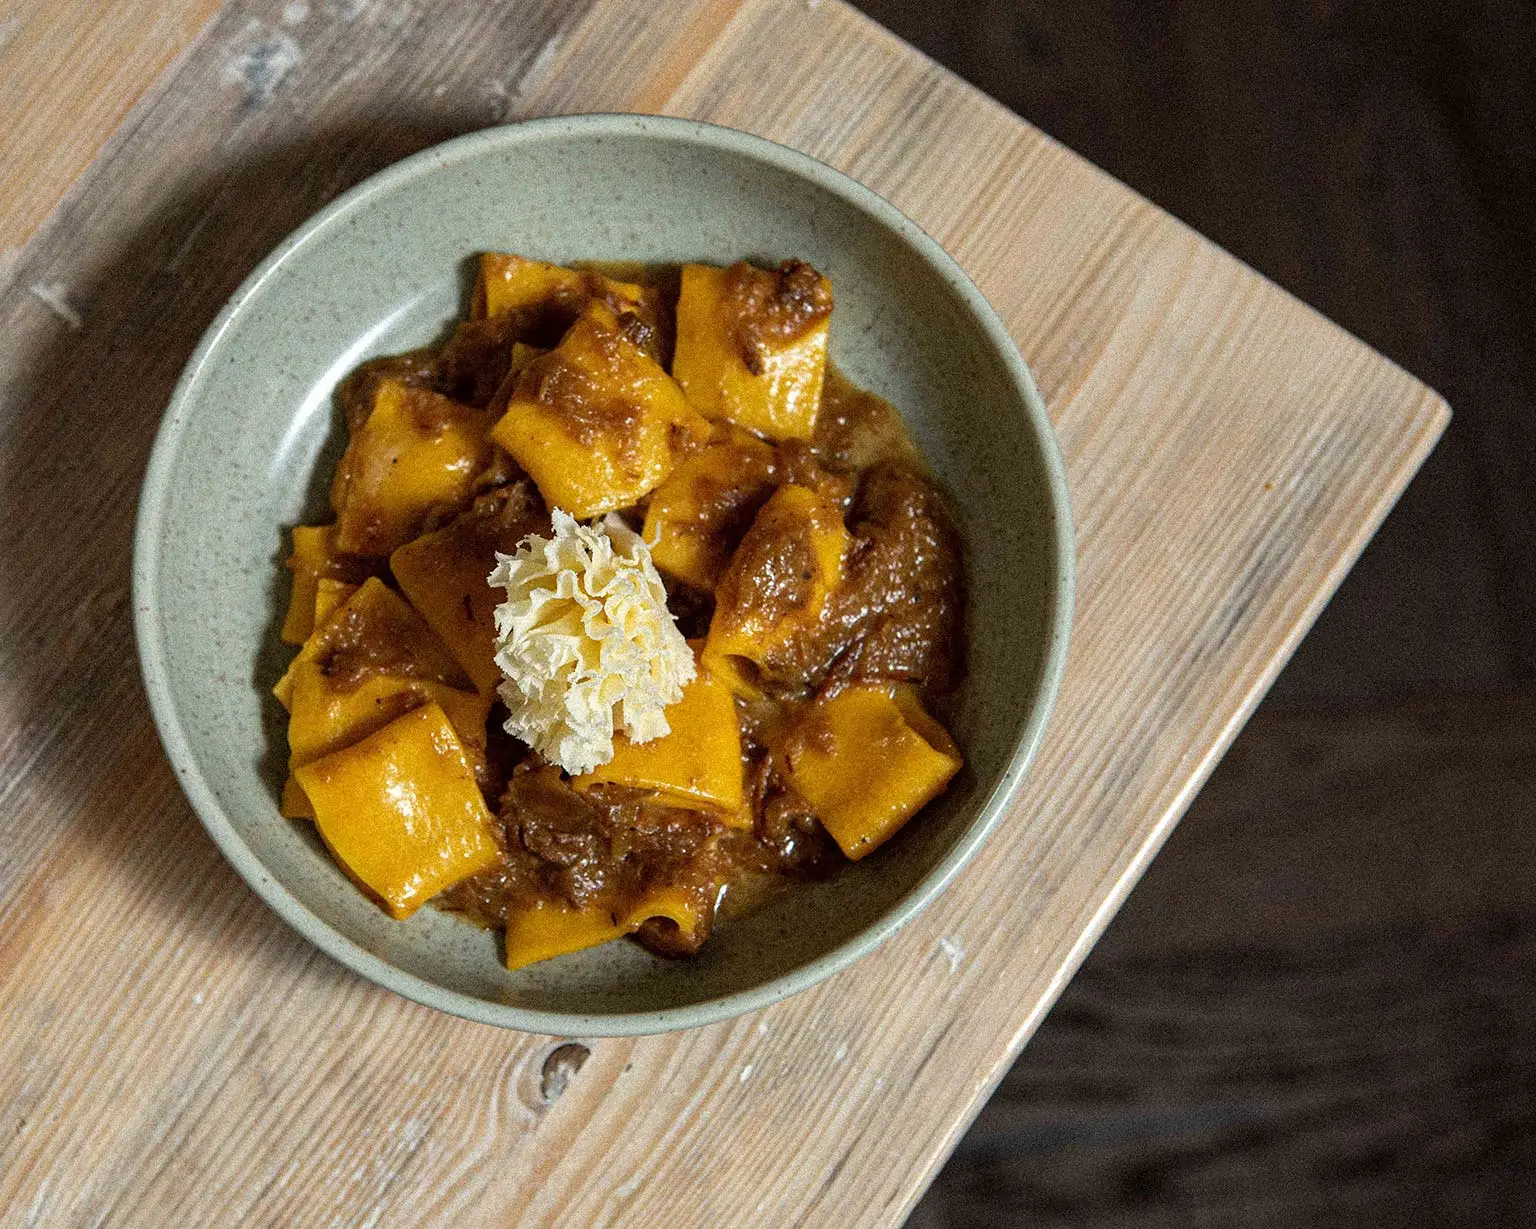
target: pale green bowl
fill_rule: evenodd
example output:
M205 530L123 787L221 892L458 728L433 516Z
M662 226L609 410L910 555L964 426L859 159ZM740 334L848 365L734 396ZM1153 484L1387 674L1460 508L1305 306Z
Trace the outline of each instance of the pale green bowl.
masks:
M914 916L956 874L998 821L1033 757L1063 672L1072 598L1072 538L1064 474L1043 403L1005 328L955 262L913 223L866 188L807 156L739 132L677 119L596 115L546 119L479 132L424 151L362 183L301 226L247 279L204 337L176 389L147 468L133 558L136 631L146 686L166 752L203 823L239 873L285 920L345 965L404 996L468 1018L536 1032L588 1036L656 1032L708 1023L778 1001L848 965ZM632 259L653 262L807 259L832 278L836 297L831 346L835 361L854 379L895 403L955 504L968 546L969 654L964 696L953 728L968 764L947 795L878 853L826 883L798 889L756 915L722 928L696 959L665 962L624 941L509 974L499 963L497 937L429 908L403 923L386 918L337 869L309 826L277 815L285 754L283 715L269 691L289 656L275 634L287 595L284 528L324 516L323 485L340 440L330 395L339 378L365 358L433 342L463 309L470 256L484 250L516 251L551 260Z

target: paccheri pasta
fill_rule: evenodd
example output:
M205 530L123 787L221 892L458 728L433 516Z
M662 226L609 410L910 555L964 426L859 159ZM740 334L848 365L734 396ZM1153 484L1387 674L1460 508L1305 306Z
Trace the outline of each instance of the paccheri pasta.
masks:
M337 391L349 438L331 483L332 523L292 530L292 596L281 637L300 648L274 692L289 714L290 774L280 801L285 816L310 819L344 871L396 918L430 901L502 931L511 969L629 935L663 956L696 952L721 915L871 853L948 786L963 758L943 724L964 663L962 555L951 517L893 410L828 367L832 286L805 262L654 270L559 266L512 255L483 255L470 312L442 346L365 363Z

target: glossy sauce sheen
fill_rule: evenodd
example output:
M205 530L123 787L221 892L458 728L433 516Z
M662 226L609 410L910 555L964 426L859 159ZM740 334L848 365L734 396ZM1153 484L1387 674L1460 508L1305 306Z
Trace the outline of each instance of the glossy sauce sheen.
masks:
M743 263L732 266L725 274L725 300L735 317L734 335L746 368L755 375L762 374L772 344L793 341L829 317L833 308L832 297L820 275L805 262L789 261L777 272L764 271Z
M788 786L780 757L789 730L814 738L814 722L796 722L809 704L851 683L874 679L913 685L931 711L944 712L961 675L964 589L960 545L943 496L927 475L895 409L828 368L813 439L764 444L747 477L705 488L734 551L773 491L786 483L805 487L841 514L850 538L839 578L820 610L777 651L756 699L737 699L750 821L667 805L651 792L604 784L578 792L565 777L501 730L504 709L492 706L481 785L500 827L501 863L443 893L436 902L486 926L501 928L509 915L540 900L620 911L661 885L687 893L700 924L687 934L667 918L651 918L633 937L661 955L684 955L698 949L715 919L750 907L789 882L832 873L847 862L810 809ZM496 320L471 318L440 348L377 360L354 373L337 392L348 425L360 422L375 382L385 376L435 390L477 407L492 405L512 381L560 405L575 423L608 415L608 406L582 402L584 380L543 358L507 379L507 353L516 330ZM811 572L803 542L769 528L755 535L747 578L752 600L775 617L804 607ZM765 319L790 336L831 310L813 290L815 275L797 280L790 269L784 294ZM534 488L502 454L480 481L481 492L516 483L519 531L549 533L548 514ZM714 595L667 578L669 604L686 637L704 638L714 611ZM343 635L331 662L340 684L353 685L394 660L387 647L353 643ZM630 318L648 346L665 346L665 329ZM486 573L508 544L486 537ZM488 518L492 504L483 493L465 515ZM623 513L638 529L644 502ZM738 289L749 299L756 284L750 277ZM427 524L430 530L453 522L446 514ZM391 579L382 560L370 570ZM748 350L759 338L742 334Z

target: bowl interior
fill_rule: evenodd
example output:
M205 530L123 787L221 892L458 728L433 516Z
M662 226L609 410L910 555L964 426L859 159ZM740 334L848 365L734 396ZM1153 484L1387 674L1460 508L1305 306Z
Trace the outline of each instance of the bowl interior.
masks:
M916 909L981 838L1022 769L1036 714L1053 688L1062 640L1062 518L1043 413L1016 360L979 316L969 286L897 214L800 156L708 126L614 117L502 128L431 150L360 187L295 235L244 287L205 341L171 407L146 487L136 567L146 676L168 749L209 829L248 880L290 921L344 962L410 996L476 1018L550 1032L635 1032L701 1022L781 997L853 958ZM464 307L470 257L489 248L553 259L636 259L651 262L807 259L831 277L836 297L832 357L856 381L894 402L953 501L968 545L968 676L954 730L969 762L948 795L875 856L719 931L695 960L669 963L622 942L510 974L499 965L497 938L427 908L402 924L368 903L328 858L308 824L281 819L275 808L286 756L283 713L269 691L291 655L276 639L287 596L286 527L326 517L324 482L342 439L330 396L338 379L362 359L436 341Z

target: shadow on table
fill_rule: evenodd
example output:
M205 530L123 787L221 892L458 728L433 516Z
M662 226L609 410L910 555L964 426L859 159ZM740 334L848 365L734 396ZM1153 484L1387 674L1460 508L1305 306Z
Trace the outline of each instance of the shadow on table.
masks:
M6 750L31 815L44 826L65 810L72 824L53 856L83 858L133 882L123 895L165 912L173 928L206 901L245 892L172 784L172 772L154 735L133 642L130 588L133 524L139 490L156 430L183 366L226 298L281 238L335 195L380 168L471 127L358 124L263 150L260 156L210 175L190 166L170 188L154 185L166 203L129 230L113 224L115 201L131 197L121 181L154 172L140 146L122 176L109 161L30 247L3 301L7 318L31 326L47 301L58 321L13 330L0 480L13 508L26 511L0 530L0 627L7 628L12 720L19 741ZM250 910L280 943L300 944L270 913ZM27 848L24 818L16 838ZM319 961L341 979L341 967Z

